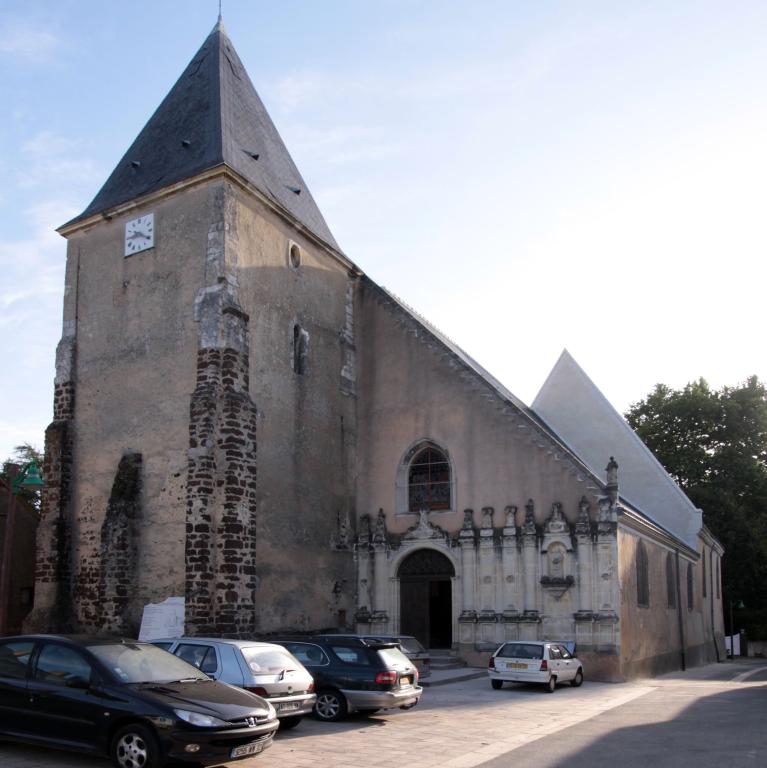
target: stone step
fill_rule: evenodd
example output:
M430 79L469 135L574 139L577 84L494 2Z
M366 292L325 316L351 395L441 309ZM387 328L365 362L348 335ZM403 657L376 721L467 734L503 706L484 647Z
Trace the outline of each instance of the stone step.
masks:
M459 658L455 652L449 649L429 649L430 659L430 665L432 670L446 670L459 669L466 666L466 662Z

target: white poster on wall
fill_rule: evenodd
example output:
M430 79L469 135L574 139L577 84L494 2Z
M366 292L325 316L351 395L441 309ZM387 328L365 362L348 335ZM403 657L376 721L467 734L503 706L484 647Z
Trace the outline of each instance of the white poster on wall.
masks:
M185 597L170 597L160 603L150 603L144 606L139 636L138 640L150 642L162 638L174 638L184 636Z

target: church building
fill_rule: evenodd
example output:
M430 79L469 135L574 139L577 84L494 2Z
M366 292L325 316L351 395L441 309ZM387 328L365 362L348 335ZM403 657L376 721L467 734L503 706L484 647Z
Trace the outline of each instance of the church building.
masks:
M258 638L285 631L334 630L414 634L428 647L451 649L469 662L485 664L489 652L506 639L574 640L590 679L626 679L715 660L723 655L721 544L707 531L697 510L566 351L529 408L440 331L369 277L340 249L219 22L86 210L58 230L68 240L63 330L57 354L53 420L46 432L45 487L38 537L35 595L27 629L137 634L145 604L183 596L186 633Z

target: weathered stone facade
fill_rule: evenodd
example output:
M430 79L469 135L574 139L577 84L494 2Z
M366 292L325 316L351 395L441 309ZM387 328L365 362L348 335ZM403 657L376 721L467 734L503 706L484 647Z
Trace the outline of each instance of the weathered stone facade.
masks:
M687 647L690 660L707 658L721 629L721 605L712 595L687 614L632 603L625 587L636 559L632 548L636 535L692 565L722 554L714 540L694 550L695 515L681 539L655 524L620 496L617 472L609 441L600 446L597 472L549 426L447 338L368 278L340 251L263 107L222 28L218 25L87 210L60 230L68 240L64 328L58 356L54 419L46 434L46 488L39 536L36 605L28 627L136 633L144 604L179 595L186 599L186 632L246 637L286 630L351 629L378 632L412 631L428 643L453 649L475 662L506 638L575 639L592 677L617 678L659 670ZM152 246L138 252L123 247L127 224L151 213L154 225ZM654 639L661 627L681 627L683 636L663 646Z

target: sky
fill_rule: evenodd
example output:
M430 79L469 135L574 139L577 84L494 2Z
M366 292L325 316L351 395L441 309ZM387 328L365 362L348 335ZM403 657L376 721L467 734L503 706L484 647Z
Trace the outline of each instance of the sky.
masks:
M658 381L677 387L703 376L714 386L735 385L752 374L767 380L767 353L764 346L767 147L767 2L545 2L422 0L222 0L227 32L343 251L365 272L423 314L529 405L561 352L566 347L619 411L645 397ZM65 242L54 229L85 208L214 26L218 0L77 0L4 1L0 7L0 384L0 460L21 442L41 447L51 418L55 349L61 330Z

